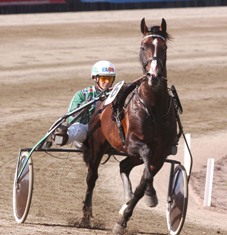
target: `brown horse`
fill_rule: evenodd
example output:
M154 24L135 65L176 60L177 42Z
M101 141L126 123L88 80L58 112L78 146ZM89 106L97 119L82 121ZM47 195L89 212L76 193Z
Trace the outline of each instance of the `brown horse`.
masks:
M89 223L92 213L92 196L96 181L98 177L98 168L104 154L111 148L128 156L120 163L120 173L122 178L124 189L126 205L122 216L116 224L113 230L114 233L123 234L127 226L127 222L130 218L137 203L144 195L149 199L148 206L156 206L158 202L155 190L153 186L153 178L162 167L167 156L173 153L172 150L177 143L177 132L176 113L167 83L166 63L167 53L167 41L170 37L166 30L166 22L163 18L160 26L147 27L144 19L141 20L141 31L143 35L139 55L144 74L140 81L136 81L136 88L128 96L125 101L124 108L124 115L121 121L124 137L124 143L119 134L119 130L112 116L112 108L111 104L105 107L102 103L97 105L95 114L89 125L88 147L84 153L84 159L88 167L87 182L87 190L83 208L84 216L83 221ZM144 171L139 184L133 194L129 175L132 168L140 164L144 164Z

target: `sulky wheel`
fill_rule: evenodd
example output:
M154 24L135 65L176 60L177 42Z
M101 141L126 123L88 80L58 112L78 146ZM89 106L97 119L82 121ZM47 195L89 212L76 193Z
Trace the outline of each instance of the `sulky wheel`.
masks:
M187 210L188 198L188 180L187 175L185 169L182 165L177 165L172 176L172 183L170 186L170 193L168 196L166 215L167 217L167 224L169 232L169 234L173 235L177 235L180 234L181 230L183 227L186 215Z
M17 223L24 223L26 219L29 212L32 197L33 185L33 166L31 157L28 159L28 153L23 153L19 156L17 164L16 169L13 188L13 210L15 219ZM23 165L27 159L28 161L22 173L20 173L21 169L23 168ZM20 176L18 179L19 174L22 174Z

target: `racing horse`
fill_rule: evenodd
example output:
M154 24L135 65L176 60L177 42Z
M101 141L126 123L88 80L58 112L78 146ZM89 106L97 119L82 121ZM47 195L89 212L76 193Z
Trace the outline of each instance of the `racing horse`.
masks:
M119 129L112 115L112 103L106 106L102 103L97 104L95 113L89 124L89 132L87 142L87 147L84 151L84 160L88 167L88 171L86 179L87 187L83 208L83 221L89 223L92 213L92 196L96 181L98 177L98 168L101 162L103 155L112 149L124 154L126 158L120 162L120 172L124 188L125 200L125 204L122 215L113 228L113 232L117 234L124 234L129 220L137 203L144 195L150 199L149 206L156 206L158 202L155 190L153 186L153 178L162 167L168 155L173 154L172 148L178 143L177 134L176 111L174 107L170 90L167 85L167 73L166 69L167 49L167 41L172 38L167 32L167 25L165 19L162 19L160 26L147 27L144 17L141 21L141 31L143 35L140 48L139 57L143 71L143 75L140 80L136 82L136 87L127 97L124 102L124 114L121 120L121 125L124 135L124 143L119 134ZM139 164L144 164L144 170L139 184L133 193L129 176L131 169Z

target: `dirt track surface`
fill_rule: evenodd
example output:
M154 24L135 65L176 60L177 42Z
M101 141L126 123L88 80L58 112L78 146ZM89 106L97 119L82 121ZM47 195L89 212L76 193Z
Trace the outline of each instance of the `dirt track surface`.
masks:
M185 225L181 234L199 235L204 234L227 234L227 162L226 158L227 144L227 79L227 22L226 7L173 9L79 13L0 16L0 49L1 53L0 74L0 102L1 106L0 127L1 131L0 172L1 176L0 185L0 234L34 235L39 234L110 234L118 216L118 212L123 202L123 192L118 170L118 164L114 159L100 167L99 176L94 195L94 213L93 229L79 229L73 226L79 224L82 214L81 209L85 191L86 168L80 154L61 154L59 159L43 154L35 153L33 157L35 176L34 192L30 212L25 224L17 225L13 217L12 206L12 191L15 168L19 149L25 147L31 147L41 138L56 119L65 113L71 98L77 90L90 84L89 76L91 67L97 60L106 59L112 61L116 66L118 71L117 80L131 81L141 76L141 68L137 58L141 39L140 28L140 20L145 17L148 25L159 24L162 17L166 19L169 33L175 38L168 44L168 72L169 86L173 84L177 87L184 109L182 120L185 132L192 134L191 144L194 161L190 186L189 208ZM128 224L128 234L167 234L165 211L168 176L168 165L164 167L154 180L159 198L159 205L154 209L148 209L140 202ZM203 199L207 158L215 158L214 187L212 198L212 208L203 208ZM180 140L178 155L173 158L182 160L184 142ZM140 167L132 172L133 183L140 178Z

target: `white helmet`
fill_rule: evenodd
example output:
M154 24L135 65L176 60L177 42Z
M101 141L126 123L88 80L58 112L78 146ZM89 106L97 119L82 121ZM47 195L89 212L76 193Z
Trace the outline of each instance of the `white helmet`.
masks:
M99 61L93 65L91 73L91 77L93 80L94 76L116 76L116 70L114 65L108 61L102 60L103 61Z

